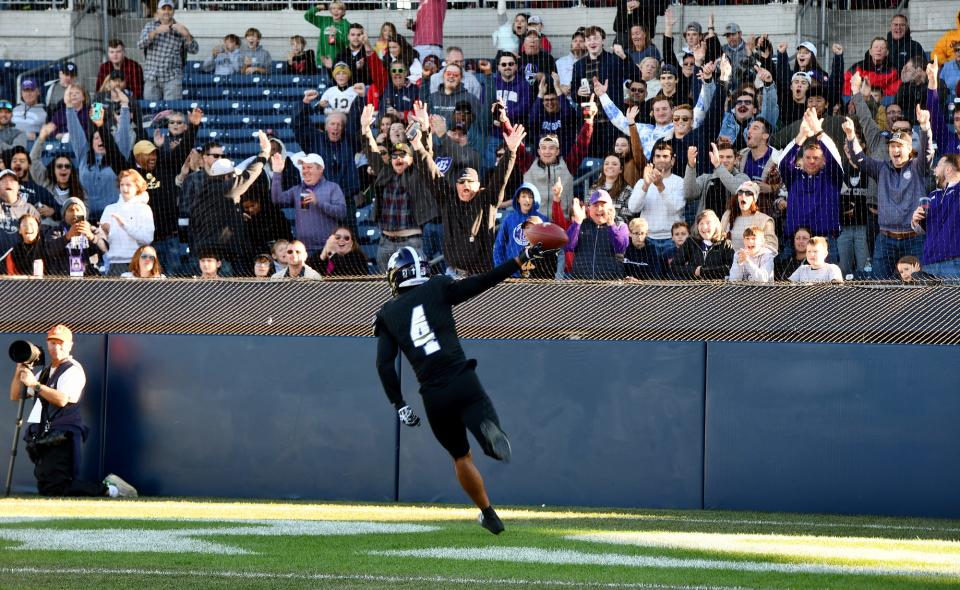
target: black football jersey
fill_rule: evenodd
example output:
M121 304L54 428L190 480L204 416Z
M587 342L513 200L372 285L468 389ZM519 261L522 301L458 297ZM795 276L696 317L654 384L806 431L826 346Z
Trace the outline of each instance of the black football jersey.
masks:
M391 365L398 346L414 369L422 391L442 387L465 368L467 361L459 340L452 312L453 306L469 299L509 277L520 268L517 262L512 258L492 270L460 280L455 280L448 276L435 276L419 286L413 287L384 304L376 316L374 333L379 337L377 367L388 396L394 404L402 401L398 377Z
M448 291L455 281L450 276L435 276L423 284L411 289L385 304L378 313L377 320L378 336L393 338L414 369L422 388L426 389L443 385L449 378L459 373L466 362L466 358L458 337L452 311L454 302L450 299Z

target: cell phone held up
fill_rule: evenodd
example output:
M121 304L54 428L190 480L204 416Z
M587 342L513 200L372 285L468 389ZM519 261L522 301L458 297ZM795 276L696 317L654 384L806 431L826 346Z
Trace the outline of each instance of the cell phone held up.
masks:
M100 102L96 102L92 104L90 118L92 121L97 122L102 121L104 116L104 104Z
M419 134L421 129L419 121L414 121L409 127L406 132L406 137L408 141L413 141Z

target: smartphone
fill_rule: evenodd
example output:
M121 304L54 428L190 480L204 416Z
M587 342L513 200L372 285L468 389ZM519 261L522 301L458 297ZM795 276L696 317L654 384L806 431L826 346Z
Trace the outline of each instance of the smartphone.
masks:
M581 81L581 86L580 84L581 91L586 91L586 93L590 93L590 86L589 82L586 78L582 78Z
M100 102L96 102L92 104L92 109L90 117L92 121L102 121L104 114L104 104Z
M85 222L85 215L83 214L79 214L75 216L75 223Z
M406 132L406 137L409 141L413 141L417 137L420 132L420 122L414 121L411 125Z

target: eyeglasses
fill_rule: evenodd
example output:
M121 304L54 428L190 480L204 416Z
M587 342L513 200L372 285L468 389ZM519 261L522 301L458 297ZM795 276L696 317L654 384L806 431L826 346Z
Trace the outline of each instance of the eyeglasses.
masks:
M303 255L307 254L304 250L288 249L286 253L289 255L292 254L299 253Z
M635 87L630 87L629 91L638 93L645 92L646 92L646 87L637 86Z
M141 253L139 257L142 260L149 260L154 261L156 260L156 256L148 253Z
M351 241L352 239L350 235L342 235L334 234L334 236L335 240L342 241Z
M754 193L751 191L746 190L742 190L737 192L737 196L745 195L753 197L755 197Z
M0 109L4 109L11 110L13 109L13 105L8 101L4 100L0 100Z
M223 157L226 155L223 153L208 153L204 155L211 157L211 158L215 159L218 159Z
M396 160L404 158L407 155L404 153L392 153L390 156L391 160Z
M498 65L500 65L500 67L512 67L516 66L516 62L502 62Z
M682 66L685 67L691 67L695 66L695 61L690 61L692 62L683 62Z
M742 105L753 106L754 104L753 100L749 100L743 99L745 100L737 100L735 104L738 106Z
M167 125L181 125L185 124L185 121L181 120L169 120Z
M63 169L67 170L72 169L72 164L68 163L59 163L55 165L56 170L57 169Z
M673 121L676 122L686 122L690 121L692 117L688 116L673 116Z
M390 71L391 74L406 74L406 70L403 68L391 68Z

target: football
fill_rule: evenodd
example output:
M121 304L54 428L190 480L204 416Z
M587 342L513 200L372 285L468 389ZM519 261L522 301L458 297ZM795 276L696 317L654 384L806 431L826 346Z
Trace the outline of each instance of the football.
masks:
M525 226L524 231L525 236L531 245L541 244L545 250L549 250L561 248L567 244L568 238L565 230L558 225L548 222L544 222L539 224L530 223Z

